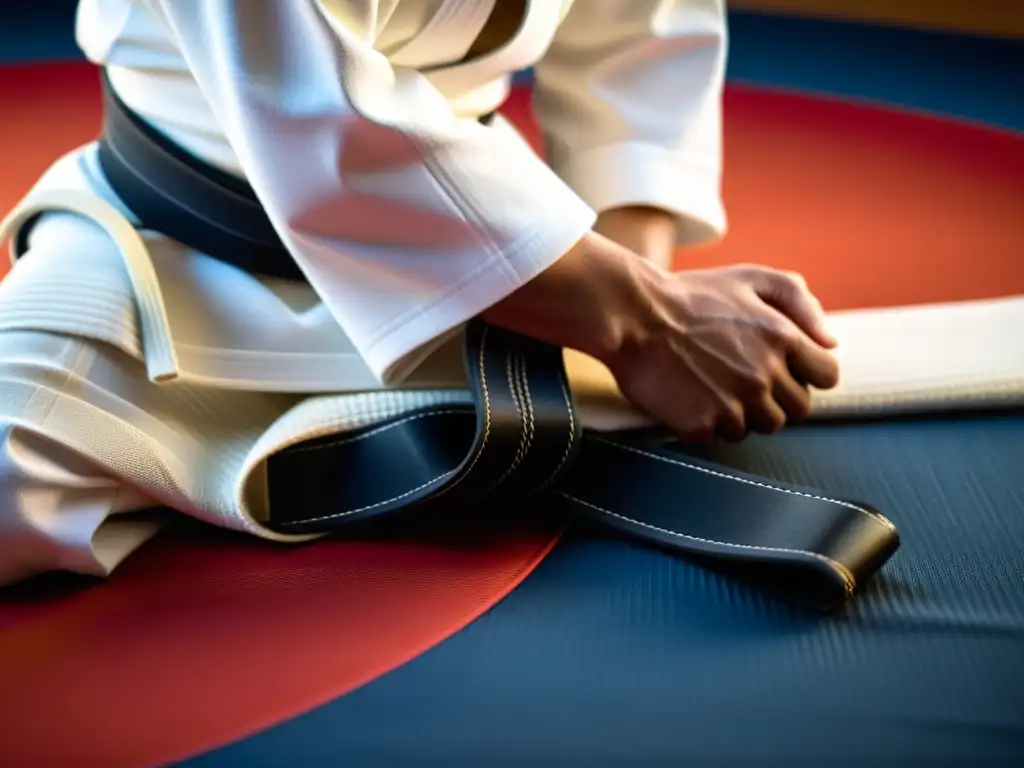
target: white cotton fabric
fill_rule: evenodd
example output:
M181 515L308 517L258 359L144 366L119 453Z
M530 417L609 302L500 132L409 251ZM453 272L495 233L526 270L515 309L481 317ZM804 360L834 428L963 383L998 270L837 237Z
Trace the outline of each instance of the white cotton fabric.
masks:
M155 233L137 230L133 215L107 186L91 143L56 161L0 229L0 241L41 212L23 256L0 286L0 585L53 569L104 576L160 529L163 517L138 512L158 507L265 538L295 540L266 530L265 458L291 444L380 422L431 403L469 403L458 351L462 324L552 264L585 233L601 210L627 204L656 205L678 215L681 232L699 239L718 237L726 226L720 198L720 101L726 37L721 0L529 0L517 35L491 53L459 63L498 4L483 0L81 0L77 36L89 59L108 68L113 86L128 105L190 153L251 181L308 284L253 276ZM1024 307L1021 299L941 308L843 314L835 318L845 382L818 399L821 414L954 402L966 406L1024 398L1024 356L1019 353ZM507 123L480 126L476 118L502 103L513 71L531 65L538 69L536 104L552 164L542 164ZM594 362L567 355L585 429L615 428L643 424Z
M268 539L263 459L293 442L378 421L431 402L469 402L458 354L461 325L550 266L589 230L600 210L624 204L658 205L678 216L681 230L707 240L725 231L720 195L720 103L726 40L723 6L718 0L526 1L516 34L493 50L466 58L488 18L516 6L488 0L81 0L76 38L90 60L105 67L113 88L130 108L186 151L251 183L309 285L255 277L154 233L136 231L137 221L104 181L91 143L56 161L7 221L1 239L41 212L26 252L0 287L0 584L56 568L103 576L158 529L161 519L133 513L156 505ZM555 164L549 167L500 117L486 127L477 118L501 106L516 70L538 65L538 112Z

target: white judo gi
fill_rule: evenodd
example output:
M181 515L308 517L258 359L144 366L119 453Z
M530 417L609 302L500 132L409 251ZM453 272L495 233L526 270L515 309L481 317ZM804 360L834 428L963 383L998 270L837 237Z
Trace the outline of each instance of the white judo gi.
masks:
M726 228L721 198L721 93L727 43L721 0L81 0L77 39L126 105L193 156L250 182L307 283L254 276L133 224L136 220L105 182L92 143L56 161L11 216L0 240L43 211L29 235L27 251L0 286L0 585L53 569L103 576L159 529L162 519L143 510L165 507L220 526L282 540L267 528L266 458L291 444L379 422L429 403L470 401L459 360L459 333L464 323L553 264L592 227L598 212L626 205L653 205L677 216L681 241L713 240ZM816 399L819 412L1024 401L1024 360L1014 328L1024 327L1024 301L852 314L835 320L844 383ZM607 372L588 359L566 353L585 428L642 422L618 396ZM536 112L546 139L548 164L540 161L507 122L477 123L506 99L512 72L536 66ZM509 38L482 53L474 44L493 13L513 13Z
M722 233L720 112L726 38L722 0L530 0L510 4L490 0L81 0L77 20L77 41L127 106L197 158L249 180L309 284L259 278L151 232L135 232L132 214L107 187L92 144L57 160L14 213L8 236L33 212L49 212L30 232L29 248L0 287L0 584L56 568L103 576L158 529L159 519L125 513L166 506L218 525L280 539L259 524L266 514L263 459L288 444L383 418L440 398L467 400L456 348L461 325L553 264L593 226L597 212L623 205L652 205L676 214L687 239L709 239ZM476 118L501 106L515 71L536 65L536 110L547 140L549 165L541 161L503 119L483 127ZM513 13L510 38L488 51L470 51L492 13Z

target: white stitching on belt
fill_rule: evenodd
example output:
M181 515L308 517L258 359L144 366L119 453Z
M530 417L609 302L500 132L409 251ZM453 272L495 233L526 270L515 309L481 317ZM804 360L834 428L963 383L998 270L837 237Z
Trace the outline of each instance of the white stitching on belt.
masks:
M469 406L461 408L456 408L415 414L407 416L397 421L385 424L359 435L339 438L325 443L309 446L300 444L286 449L281 453L288 454L317 451L325 448L354 443L377 435L412 421L443 415L463 414L472 412Z
M500 486L520 465L531 450L535 427L535 422L525 361L522 355L517 352L510 352L506 362L506 370L513 402L519 415L522 428L519 446L512 463L492 487Z
M575 423L571 397L565 382L565 376L559 376L559 383L563 397L565 403L568 423L568 437L565 450L558 464L554 470L541 487L549 485L563 468L572 450L575 438L575 433L576 427Z
M612 517L634 524L643 528L675 537L706 544L710 544L737 549L765 552L774 552L813 558L825 563L843 579L846 596L852 596L856 583L853 574L842 564L822 554L810 551L771 547L763 547L725 542L698 537L659 527L630 518L603 508L597 505L556 490L556 494L573 502L590 508Z
M525 402L525 408L527 416L526 429L526 445L524 454L524 458L529 452L533 445L533 441L535 436L535 414L528 376L528 364L526 358L520 354L519 357L519 368L521 379L522 395Z
M795 490L783 488L766 483L739 477L649 452L596 437L590 439L616 448L667 463L676 465L712 476L743 484L792 495L833 504L859 512L881 522L895 532L895 527L889 520L858 505L848 502Z
M441 490L437 495L438 497L446 493L459 484L474 467L485 449L490 435L491 421L491 404L486 379L484 352L485 352L487 328L485 325L482 331L478 361L478 367L484 401L485 417L484 434L477 451L469 467L449 486ZM394 497L357 508L305 520L282 523L283 526L294 526L340 518L360 512L380 507L407 497L451 475L454 470L440 474L431 480ZM386 429L404 422L397 422L384 426L375 431L349 439L347 441L354 442ZM414 418L423 418L441 413L436 411L435 414L419 414L402 421L408 421ZM320 448L328 446L317 446Z

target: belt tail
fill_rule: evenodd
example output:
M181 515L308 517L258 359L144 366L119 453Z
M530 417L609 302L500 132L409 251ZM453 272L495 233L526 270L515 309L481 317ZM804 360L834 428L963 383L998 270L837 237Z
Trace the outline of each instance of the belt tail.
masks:
M323 438L293 446L269 459L270 527L289 533L351 532L397 520L437 520L459 514L485 515L499 504L519 503L547 513L568 509L573 518L585 520L630 539L662 548L735 575L755 577L759 585L806 606L831 612L850 600L899 547L896 526L871 506L741 472L661 447L641 446L624 435L584 433L581 429L559 349L474 321L467 330L464 357L474 406L435 405L355 433Z

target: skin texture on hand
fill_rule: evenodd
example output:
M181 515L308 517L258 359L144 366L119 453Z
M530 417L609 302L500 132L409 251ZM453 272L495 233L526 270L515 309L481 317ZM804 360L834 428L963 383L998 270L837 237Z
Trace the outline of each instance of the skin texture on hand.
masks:
M830 350L836 343L826 329L823 308L798 275L752 265L672 273L593 231L581 239L561 260L487 311L483 317L496 325L595 357L608 368L622 393L633 405L689 442L706 442L716 439L741 440L751 431L770 433L809 414L812 388L827 389L835 386L839 370Z
M636 206L611 209L600 214L594 228L595 232L642 256L653 264L670 270L677 245L677 223L672 215L659 209L648 207Z
M706 443L718 439L741 441L749 432L774 433L791 421L806 418L811 408L810 388L827 389L835 386L839 377L836 360L829 350L837 343L828 331L821 306L799 276L751 264L670 274L636 258L636 271L650 279L650 318L655 320L647 334L628 340L618 355L604 361L622 392L632 404L675 431L685 442Z

